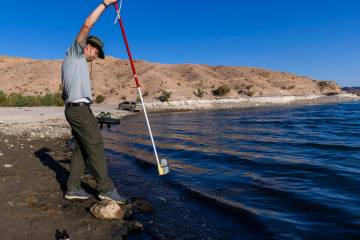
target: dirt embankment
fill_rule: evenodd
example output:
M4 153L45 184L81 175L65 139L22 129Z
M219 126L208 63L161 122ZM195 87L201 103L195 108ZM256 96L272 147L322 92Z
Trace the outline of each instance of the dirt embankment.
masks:
M135 62L141 82L143 91L146 101L153 101L159 97L163 91L171 92L171 101L194 100L200 99L196 94L199 88L203 95L201 99L211 100L218 98L212 94L214 89L227 84L230 91L226 94L226 98L232 98L272 96L303 96L340 93L342 89L333 81L316 81L308 77L294 75L290 73L273 71L252 67L216 66L193 64L183 64L177 65L153 63L142 61ZM6 93L20 93L24 95L43 95L47 93L54 93L61 90L61 66L62 60L37 60L2 56L0 60L0 89ZM136 100L137 93L133 80L131 69L127 61L111 57L107 57L104 61L98 60L92 64L92 84L94 97L100 95L105 96L105 103L117 103L124 100Z

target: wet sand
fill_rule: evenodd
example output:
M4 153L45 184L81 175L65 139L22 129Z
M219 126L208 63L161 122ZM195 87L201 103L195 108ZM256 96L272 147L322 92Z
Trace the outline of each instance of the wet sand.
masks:
M34 139L30 140L19 137L12 137L1 135L0 148L0 193L0 209L1 213L0 224L1 239L5 240L32 239L55 239L55 233L58 228L61 231L66 230L70 235L72 239L118 239L127 234L128 230L132 228L132 222L112 221L103 221L95 219L89 212L89 207L97 200L93 198L85 201L78 201L72 202L66 201L63 197L63 192L68 175L69 162L71 154L70 150L65 146L65 139Z

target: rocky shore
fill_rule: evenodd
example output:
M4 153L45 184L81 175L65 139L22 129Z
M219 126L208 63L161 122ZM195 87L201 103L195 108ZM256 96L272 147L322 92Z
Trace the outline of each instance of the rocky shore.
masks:
M258 97L228 98L221 98L214 100L187 100L181 101L159 102L159 101L147 103L146 107L152 111L156 112L161 111L187 111L206 110L210 110L232 108L249 108L253 107L274 106L299 105L321 104L352 101L360 100L359 96L352 94L343 93L333 96L318 95L300 96L268 96Z
M73 239L122 239L120 238L110 238L114 235L120 236L127 233L126 226L119 222L104 222L95 219L88 213L87 208L91 206L93 200L82 202L69 203L63 199L63 193L62 189L68 174L68 168L67 163L69 154L66 150L64 139L25 139L20 136L5 136L1 133L0 154L0 190L2 194L0 196L0 209L1 213L0 224L1 238L5 240L36 239L55 239L56 230L66 230ZM111 230L116 229L116 234Z

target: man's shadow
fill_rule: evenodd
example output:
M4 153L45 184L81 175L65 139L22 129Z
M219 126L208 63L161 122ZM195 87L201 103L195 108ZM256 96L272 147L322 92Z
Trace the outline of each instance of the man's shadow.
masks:
M52 151L48 148L45 147L40 149L35 152L35 156L39 159L42 164L50 169L56 173L56 179L60 186L60 188L63 192L64 194L66 191L66 186L67 180L69 176L69 172L66 168L62 166L55 160L52 157L52 156L48 153ZM68 161L65 161L65 158L64 161L60 161L63 162L68 163Z
M60 164L59 163L71 164L71 161L65 157L64 156L64 160L58 161L57 161L51 157L50 152L52 151L48 148L44 147L35 152L35 156L39 159L42 164L50 169L55 172L56 175L56 179L63 193L65 194L67 189L67 181L69 177L70 172L64 167ZM82 178L81 179L81 187L87 192L95 196L98 194L96 187L92 186ZM89 172L84 172L84 177L86 173L88 173Z

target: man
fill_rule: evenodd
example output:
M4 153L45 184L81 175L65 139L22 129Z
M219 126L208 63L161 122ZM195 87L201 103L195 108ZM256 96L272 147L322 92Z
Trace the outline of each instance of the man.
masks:
M80 177L84 174L87 164L98 185L99 199L110 199L123 204L126 200L119 195L108 175L107 166L104 150L104 146L102 137L97 120L92 112L90 108L92 101L91 84L88 63L94 61L97 57L104 59L103 43L100 39L94 36L88 36L92 28L107 7L118 1L116 0L105 0L89 15L77 36L75 41L67 51L62 67L63 100L65 101L65 116L71 127L73 135L77 143L72 156L70 170L70 175L67 184L67 191L64 198L71 200L76 199L87 199L93 197L82 189Z

